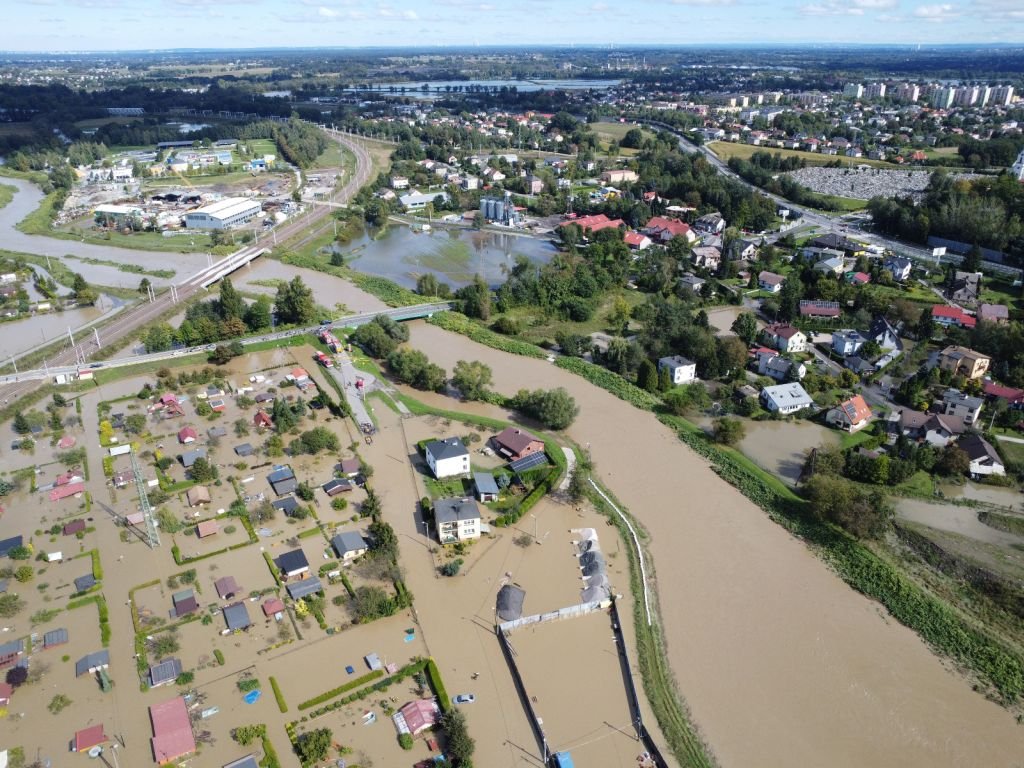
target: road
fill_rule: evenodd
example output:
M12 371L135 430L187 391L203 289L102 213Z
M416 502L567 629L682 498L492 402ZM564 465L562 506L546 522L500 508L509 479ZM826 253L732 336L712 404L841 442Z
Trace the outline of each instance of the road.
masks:
M102 329L101 342L108 345L120 341L166 313L179 303L184 301L222 277L265 252L264 246L257 243L245 247L195 274L173 288L157 295L154 301L141 304L123 312ZM352 151L356 159L355 170L350 179L335 193L334 200L347 203L370 178L372 162L368 152L359 144L341 133L327 129L326 133L333 139ZM289 240L330 215L331 209L325 206L310 206L306 212L274 227L275 242ZM45 368L74 370L80 362L99 349L94 338L76 348L66 347L45 361ZM43 379L20 376L15 382L0 386L0 398L6 401L18 398L39 386Z
M359 426L375 423L368 412L365 397L376 385L376 378L370 373L357 371L349 355L342 351L335 355L336 365L326 371L339 384L352 411L354 419ZM361 395L358 389L356 383L361 378L365 384Z

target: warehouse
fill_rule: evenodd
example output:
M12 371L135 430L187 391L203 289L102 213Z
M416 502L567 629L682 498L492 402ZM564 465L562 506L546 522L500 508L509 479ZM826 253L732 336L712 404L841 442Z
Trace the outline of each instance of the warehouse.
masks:
M237 224L245 223L261 213L262 208L259 202L243 198L226 198L189 212L184 215L184 222L186 227L196 229L213 229L218 230L227 228Z

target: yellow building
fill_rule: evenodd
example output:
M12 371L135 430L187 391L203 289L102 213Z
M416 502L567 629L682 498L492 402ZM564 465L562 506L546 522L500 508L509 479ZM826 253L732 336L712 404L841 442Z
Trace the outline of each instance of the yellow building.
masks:
M969 379L981 378L988 370L992 360L988 357L969 348L958 346L951 346L943 349L939 356L939 366L941 370L949 371L956 375L962 375Z

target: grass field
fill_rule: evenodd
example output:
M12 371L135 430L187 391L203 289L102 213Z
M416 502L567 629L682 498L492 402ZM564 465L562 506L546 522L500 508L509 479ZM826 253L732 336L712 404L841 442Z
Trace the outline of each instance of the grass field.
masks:
M546 317L536 308L518 308L507 313L507 316L519 321L523 328L516 338L538 345L546 341L554 342L557 333L568 333L584 335L607 330L608 323L607 317L614 301L621 295L632 308L643 302L643 294L636 291L623 291L618 294L610 294L603 297L600 304L589 320L582 322L575 322L555 317Z
M111 124L126 125L141 121L144 118L138 117L107 117L103 118L98 118L81 120L75 122L75 126L79 128L96 128Z
M335 141L329 141L327 147L324 152L319 155L313 163L312 168L344 168L347 176L354 167L355 159L351 152Z
M16 188L10 185L0 184L0 209L10 203L16 190Z
M247 149L250 157L259 157L265 155L279 155L279 151L274 141L270 139L252 139L244 142L244 145Z
M160 232L148 231L126 234L119 232L103 232L92 230L90 220L81 220L61 228L50 228L48 219L43 230L31 231L19 224L19 229L30 234L44 234L51 237L79 241L102 246L173 253L205 252L211 250L210 241L207 235L197 233L195 237L182 236L164 237ZM33 219L33 229L40 224L39 219Z
M845 166L854 167L861 165L868 165L875 168L892 169L900 169L905 167L888 162L872 160L865 158L848 158L844 156L833 156L816 153L794 150L763 147L737 143L715 141L707 145L717 156L726 161L734 157L748 159L756 152L767 152L771 154L778 154L786 158L795 157L804 160L809 165L825 165L839 161ZM865 201L856 201L861 208Z
M601 147L603 151L608 149L611 143L620 141L628 131L634 128L639 128L631 123L606 123L602 122L590 126L601 142ZM638 155L638 150L630 148L620 148L619 153L624 156ZM641 128L644 138L653 138L655 134L647 129Z
M181 186L190 187L197 185L208 185L213 184L228 185L251 180L255 174L249 171L235 171L221 174L196 175L184 176L175 175L145 180L144 189Z

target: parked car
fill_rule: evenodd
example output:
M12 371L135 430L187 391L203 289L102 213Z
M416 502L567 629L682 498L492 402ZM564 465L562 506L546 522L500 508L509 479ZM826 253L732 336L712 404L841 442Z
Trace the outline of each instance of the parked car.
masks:
M454 704L469 704L475 702L475 694L460 694L455 696L453 700Z

